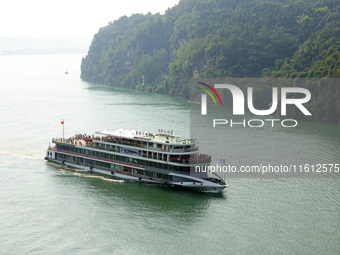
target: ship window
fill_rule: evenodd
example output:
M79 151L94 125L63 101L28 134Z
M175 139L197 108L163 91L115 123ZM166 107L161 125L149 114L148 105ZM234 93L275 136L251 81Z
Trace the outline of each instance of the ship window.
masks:
M128 167L124 167L124 170L128 172L132 172L132 168Z
M110 164L108 163L104 163L104 166L108 168L110 167Z
M174 171L181 171L181 167L175 166L174 167Z

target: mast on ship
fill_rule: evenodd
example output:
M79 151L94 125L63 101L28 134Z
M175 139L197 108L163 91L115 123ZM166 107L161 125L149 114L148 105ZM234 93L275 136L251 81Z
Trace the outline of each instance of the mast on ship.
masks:
M61 122L61 123L63 126L63 132L62 139L64 142L64 118Z

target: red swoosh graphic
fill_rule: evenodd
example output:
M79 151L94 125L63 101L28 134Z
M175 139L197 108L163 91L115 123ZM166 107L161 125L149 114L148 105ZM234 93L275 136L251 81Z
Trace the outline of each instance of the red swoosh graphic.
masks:
M196 82L207 87L213 91L214 93L218 98L221 105L222 107L222 102L220 97L216 90L211 86L207 84L200 82Z

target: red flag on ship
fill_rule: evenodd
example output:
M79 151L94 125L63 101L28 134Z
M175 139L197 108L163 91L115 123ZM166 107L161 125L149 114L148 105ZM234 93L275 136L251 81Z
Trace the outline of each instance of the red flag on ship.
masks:
M64 123L64 121L61 121L62 126Z

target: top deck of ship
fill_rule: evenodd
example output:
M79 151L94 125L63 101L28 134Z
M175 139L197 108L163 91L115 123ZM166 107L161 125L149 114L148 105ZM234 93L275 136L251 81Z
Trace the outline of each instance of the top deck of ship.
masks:
M178 136L173 135L173 132L171 131L162 130L158 133L143 132L141 131L122 129L123 128L116 130L105 130L101 132L96 132L96 134L106 136L112 138L122 138L134 140L152 142L161 144L174 145L192 145L196 144L196 140L186 138L182 138Z

